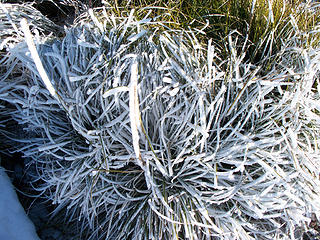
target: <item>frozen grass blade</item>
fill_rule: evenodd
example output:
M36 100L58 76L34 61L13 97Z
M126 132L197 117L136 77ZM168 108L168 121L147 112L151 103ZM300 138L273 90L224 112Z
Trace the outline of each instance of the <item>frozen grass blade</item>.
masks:
M26 19L22 19L21 22L21 26L25 35L26 41L28 45L28 47L31 53L31 55L36 65L38 71L46 87L52 96L58 100L59 100L58 96L46 73L44 69L41 61L35 46L33 40L28 24Z
M129 101L130 121L132 137L132 143L137 160L138 160L141 167L146 164L142 161L140 150L139 143L139 133L138 128L140 121L140 115L139 104L137 88L138 78L138 65L137 63L134 59L133 62L131 66L130 83L129 92Z

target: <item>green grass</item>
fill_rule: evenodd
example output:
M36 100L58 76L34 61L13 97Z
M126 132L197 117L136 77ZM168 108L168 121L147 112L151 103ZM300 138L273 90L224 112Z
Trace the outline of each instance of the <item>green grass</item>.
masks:
M204 28L202 32L206 34L200 34L199 38L205 44L211 39L223 46L230 32L236 30L242 35L244 40L247 36L250 46L247 53L246 58L254 63L259 62L262 55L267 54L262 50L268 48L270 56L280 50L281 43L280 39L287 37L292 37L293 31L309 32L319 21L319 8L310 11L304 8L303 0L291 1L276 0L272 1L266 0L258 0L254 1L246 0L185 0L153 1L143 0L121 1L114 0L109 2L108 6L119 16L123 16L123 12L128 12L132 9L136 10L135 15L138 19L142 19L148 13L150 17L156 17L160 22L165 22L168 27L175 29L179 28L186 29L193 28L200 29ZM310 45L314 46L318 44L320 37L318 32L315 36L306 36L300 41L304 41L306 45ZM224 57L230 54L224 51ZM291 22L293 18L297 22ZM239 42L240 45L244 42Z

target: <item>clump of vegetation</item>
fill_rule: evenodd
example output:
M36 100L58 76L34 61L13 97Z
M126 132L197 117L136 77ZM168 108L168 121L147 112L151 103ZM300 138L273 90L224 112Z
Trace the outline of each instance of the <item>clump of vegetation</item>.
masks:
M266 57L266 49L271 50L275 53L279 51L281 47L281 39L290 38L290 33L299 31L307 33L314 29L315 25L319 22L319 17L317 3L301 0L294 1L272 0L253 0L249 1L245 0L238 1L234 0L208 0L186 1L182 0L178 1L133 1L106 1L104 4L120 15L124 12L128 12L132 9L136 9L137 18L142 17L147 13L152 17L157 17L159 21L166 22L171 28L180 28L184 29L195 28L206 34L199 37L206 43L208 39L214 39L214 42L223 45L230 32L236 30L243 36L247 36L250 46L246 58L256 62ZM319 41L319 34L308 38Z
M7 52L3 62L7 75L0 80L1 87L7 86L7 93L1 96L2 100L16 108L9 115L22 126L27 134L19 150L32 161L34 180L33 187L57 208L53 213L64 212L66 221L80 222L81 229L79 238L92 239L182 239L283 239L299 235L298 228L306 229L313 213L320 215L320 173L319 143L320 129L319 48L316 23L302 25L297 14L285 12L286 2L272 1L239 2L231 1L212 7L222 12L210 12L210 7L206 10L187 7L188 2L180 1L178 7L158 1L156 10L143 14L152 8L147 1L144 9L128 12L137 2L131 1L127 5L91 10L81 16L67 29L64 37L49 40L40 36L36 42L29 29L33 24L24 20L20 23L26 41L21 41ZM182 16L205 22L201 11L208 11L212 21L218 18L221 23L216 26L212 23L202 31L218 26L220 36L207 34L211 39L204 45L206 39L198 36L199 30L177 26ZM316 21L316 10L301 2L298 6L312 19ZM243 31L237 26L247 26Z

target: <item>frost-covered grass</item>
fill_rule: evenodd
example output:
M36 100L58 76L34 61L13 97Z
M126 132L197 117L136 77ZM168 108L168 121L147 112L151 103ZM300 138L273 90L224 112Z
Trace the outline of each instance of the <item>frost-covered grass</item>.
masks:
M320 126L319 78L320 50L317 38L317 24L302 30L297 26L298 19L293 17L277 40L276 50L267 42L276 40L271 30L257 47L258 62L246 57L251 44L250 36L237 31L228 31L224 45L214 39L205 44L197 38L197 30L170 29L164 22L146 16L137 19L133 10L125 17L120 17L103 8L83 15L67 30L64 38L48 40L29 32L32 23L23 21L19 28L26 40L9 49L3 61L7 74L0 79L1 88L7 87L6 94L0 95L2 101L16 107L9 115L24 128L27 137L15 140L20 143L17 149L30 159L34 177L33 187L51 203L56 205L55 213L66 210L65 221L80 221L81 237L91 239L294 239L298 228L306 229L312 213L320 214L319 146Z
M121 15L125 12L129 12L132 9L136 9L136 13L137 17L144 17L147 12L151 17L155 17L160 21L165 22L172 28L182 28L184 29L195 28L199 30L195 33L205 33L205 36L201 35L198 36L200 40L204 39L205 44L209 37L221 45L223 45L229 33L234 30L238 31L243 35L248 37L248 50L246 58L250 59L250 61L259 61L262 54L262 59L266 58L266 49L275 52L279 51L281 47L281 40L289 38L292 29L306 33L312 31L319 20L318 5L317 1L303 0L287 1L289 0L227 0L196 0L192 1L186 0L177 0L162 1L146 0L116 1L113 0L109 1L102 1L115 15ZM306 45L310 39L319 41L319 34L315 35L313 31L313 36L303 36L308 39L305 43ZM100 1L92 1L94 6ZM229 54L225 52L226 56Z

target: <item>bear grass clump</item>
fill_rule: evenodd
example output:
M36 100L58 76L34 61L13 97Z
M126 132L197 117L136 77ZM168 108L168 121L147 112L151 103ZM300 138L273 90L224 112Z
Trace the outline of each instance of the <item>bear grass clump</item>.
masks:
M276 239L295 238L298 228L306 228L312 213L320 214L319 192L320 182L319 138L320 134L319 71L319 45L306 42L305 35L314 33L297 31L293 26L290 30L290 38L283 38L276 55L270 50L257 64L247 59L247 51L251 46L246 36L234 30L227 35L225 48L210 39L206 45L199 42L196 30L169 29L165 24L147 16L136 20L133 11L125 17L118 17L103 8L83 15L66 32L62 39L39 36L37 40L28 38L8 49L3 61L7 75L0 80L1 88L6 87L6 94L0 95L0 99L14 108L8 114L25 130L25 136L16 139L17 149L29 159L29 174L33 176L33 187L39 194L56 207L53 213L64 212L65 222L75 222L80 228L78 238L89 239ZM21 23L24 35L28 36L30 24ZM34 40L37 50L32 48Z

